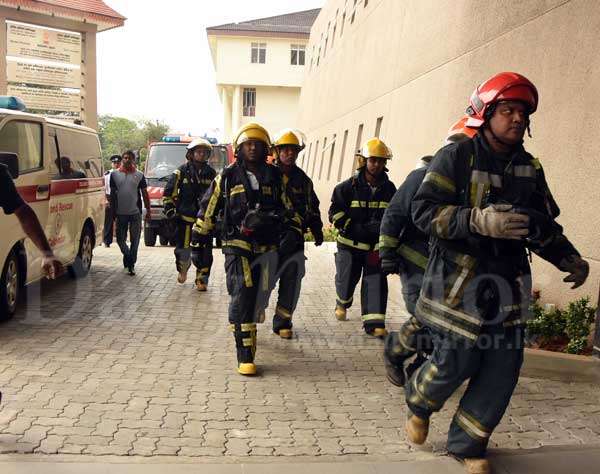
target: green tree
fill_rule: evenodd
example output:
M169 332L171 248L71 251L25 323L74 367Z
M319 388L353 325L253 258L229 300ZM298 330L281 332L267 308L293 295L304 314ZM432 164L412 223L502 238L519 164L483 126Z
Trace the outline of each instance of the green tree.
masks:
M169 131L169 126L163 122L147 120L134 121L123 117L119 117L108 115L102 115L98 117L99 129L99 136L102 148L105 166L109 166L109 157L115 154L120 154L129 149L140 153L141 157L141 166L145 158L146 146L151 142L159 139Z

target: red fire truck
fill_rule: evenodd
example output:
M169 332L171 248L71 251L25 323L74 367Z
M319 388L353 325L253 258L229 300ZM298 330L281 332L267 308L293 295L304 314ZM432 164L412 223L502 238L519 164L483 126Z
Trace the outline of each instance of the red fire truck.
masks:
M158 237L161 245L173 245L175 228L174 223L166 218L163 211L163 198L164 188L171 174L186 161L187 146L195 137L175 135L169 135L164 137L159 141L150 144L144 172L148 185L151 219L145 222L144 231L144 241L146 246L154 246ZM217 173L234 160L232 148L230 144L215 144L213 148L213 153L209 159L209 163Z

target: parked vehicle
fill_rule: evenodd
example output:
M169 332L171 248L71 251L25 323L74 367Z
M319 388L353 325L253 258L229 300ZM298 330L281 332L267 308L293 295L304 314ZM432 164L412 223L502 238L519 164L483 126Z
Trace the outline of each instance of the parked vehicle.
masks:
M5 108L0 108L0 152L17 154L18 167L15 183L18 191L35 212L44 230L55 255L66 266L73 277L86 276L92 264L94 246L102 241L101 234L104 222L105 193L100 145L96 130L62 121L49 119L8 107L15 102L5 99L0 102ZM16 310L20 295L24 287L42 278L41 262L42 257L39 251L26 236L15 216L0 213L0 227L2 234L0 241L0 319L9 319Z
M174 245L175 233L174 223L168 220L164 214L162 199L166 183L173 172L186 161L186 147L195 137L172 135L163 137L159 142L150 143L148 156L146 160L144 173L147 181L151 207L150 211L151 215L150 220L145 222L144 229L144 242L146 246L156 246L157 237L161 245ZM234 161L231 145L225 144L218 144L213 146L213 152L208 162L219 174L225 166Z

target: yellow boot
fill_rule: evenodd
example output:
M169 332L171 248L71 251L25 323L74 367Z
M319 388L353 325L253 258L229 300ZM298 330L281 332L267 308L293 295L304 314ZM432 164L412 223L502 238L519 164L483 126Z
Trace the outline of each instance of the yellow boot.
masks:
M491 466L489 462L486 458L466 458L462 460L465 466L467 474L491 474Z
M195 283L197 291L204 292L208 291L207 290L207 285L203 282L201 280L197 280Z
M338 321L345 321L347 318L347 312L346 308L337 305L335 311L335 316Z
M378 328L374 328L372 333L371 334L372 336L380 338L384 338L386 337L388 333L386 329L377 327Z
M280 329L278 333L279 336L284 339L290 339L294 336L293 335L292 329Z
M247 376L256 375L256 365L253 363L240 363L238 366L238 372L239 374Z
M406 426L406 431L408 440L414 444L419 445L424 444L427 438L428 434L429 424L429 420L420 418L415 415L411 415L407 421Z

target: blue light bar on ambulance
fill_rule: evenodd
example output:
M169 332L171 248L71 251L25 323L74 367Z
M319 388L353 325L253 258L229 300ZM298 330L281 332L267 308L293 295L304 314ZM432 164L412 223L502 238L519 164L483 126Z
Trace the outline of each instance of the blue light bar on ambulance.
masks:
M21 111L25 111L26 107L24 103L20 98L13 96L0 96L0 108Z
M181 140L180 136L163 136L161 139L162 142L180 142Z

